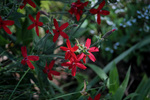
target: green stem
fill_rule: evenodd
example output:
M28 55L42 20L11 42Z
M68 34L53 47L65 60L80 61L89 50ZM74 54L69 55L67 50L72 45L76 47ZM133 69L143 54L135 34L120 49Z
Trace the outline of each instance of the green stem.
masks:
M10 96L8 100L11 100L11 98L19 85L20 84L22 80L28 72L30 69L29 67L28 69L21 78L17 84L15 88Z

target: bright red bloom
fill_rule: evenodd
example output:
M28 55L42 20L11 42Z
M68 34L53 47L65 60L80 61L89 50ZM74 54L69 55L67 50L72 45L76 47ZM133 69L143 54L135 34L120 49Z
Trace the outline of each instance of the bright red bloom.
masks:
M27 3L30 4L34 9L36 7L35 3L33 1L29 0L23 0L23 5L19 7L21 8L19 9L23 9Z
M96 60L96 59L92 53L90 52L99 52L99 51L98 47L92 47L90 48L91 43L91 39L88 38L86 41L85 46L88 53L89 54L82 53L79 55L84 54L83 61L85 64L86 62L86 56L88 56L94 63Z
M75 76L76 74L76 66L80 68L85 70L86 69L86 65L85 67L80 60L83 58L84 54L81 55L77 57L76 56L71 58L70 61L71 62L66 62L61 64L61 66L69 66L69 69L72 69L72 76Z
M30 25L27 29L29 30L35 27L36 32L39 37L39 31L38 26L42 26L43 24L44 23L40 22L39 23L40 13L39 11L36 16L36 20L34 20L34 19L30 14L29 16L30 20L34 23Z
M100 14L104 15L108 15L110 12L105 10L101 10L105 4L105 0L103 0L103 1L100 5L99 3L99 7L96 9L92 9L91 8L90 13L95 14L97 14L97 23L100 24L101 23Z
M81 20L80 19L80 17L83 13L83 11L81 11L85 8L84 7L88 5L88 1L84 3L80 2L80 0L76 0L78 1L72 3L71 6L71 8L68 12L72 15L73 13L76 17L77 21Z
M35 69L31 62L29 61L38 61L39 59L39 57L37 56L32 55L28 56L27 55L27 50L25 46L23 46L22 48L21 46L22 57L23 55L24 59L22 59L21 64L25 65L27 62L27 64L32 70Z
M67 59L70 59L71 57L75 57L76 55L74 53L78 49L78 46L75 45L72 49L69 39L66 40L67 47L64 47L62 46L60 47L60 49L67 52L65 53L65 58L67 60ZM68 47L68 48L67 47Z
M52 74L55 75L59 76L61 74L59 72L55 71L52 70L52 68L55 62L53 59L49 65L48 67L46 62L46 65L44 70L43 68L43 72L47 74L50 81L51 80L54 78L52 78Z
M12 33L7 26L13 25L14 23L14 21L10 20L2 20L1 15L0 18L0 29L2 27L8 34L12 34Z
M69 26L68 22L66 23L65 23L59 27L58 22L57 23L56 19L54 19L54 23L55 29L53 29L54 37L53 38L53 42L56 42L57 38L58 40L59 33L63 38L68 39L69 38L67 34L64 32L63 31L66 27L67 29L68 24Z
M101 95L100 93L96 95L94 99L95 100L99 100ZM90 96L88 99L89 100L93 100Z

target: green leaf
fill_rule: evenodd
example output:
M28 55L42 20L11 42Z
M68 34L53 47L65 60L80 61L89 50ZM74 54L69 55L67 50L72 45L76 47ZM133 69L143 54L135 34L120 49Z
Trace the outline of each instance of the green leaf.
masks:
M136 93L132 93L130 94L126 97L122 100L127 100L134 97L138 96L138 94Z
M99 67L93 64L85 64L88 66L98 75L101 79L106 80L108 77L104 71Z
M122 100L123 96L127 86L129 80L130 72L130 68L131 70L130 66L127 72L126 76L124 80L117 90L115 94L113 96L113 100Z
M4 38L0 35L0 44L1 46L6 44L10 42Z
M114 68L110 71L109 76L109 92L113 94L115 94L115 93L117 90L119 86L119 78L117 69L115 63L113 64Z

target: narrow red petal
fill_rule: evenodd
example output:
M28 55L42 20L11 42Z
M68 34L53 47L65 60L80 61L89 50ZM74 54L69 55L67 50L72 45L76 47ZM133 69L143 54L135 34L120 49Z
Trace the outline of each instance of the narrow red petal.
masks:
M54 75L60 76L59 75L61 74L59 72L55 71L49 71Z
M78 48L78 46L74 46L72 49L72 52L75 52Z
M5 31L9 34L13 34L12 33L9 28L4 25L2 26Z
M97 23L100 24L101 23L100 14L97 14Z
M55 33L54 37L53 38L53 42L56 42L57 38L58 40L59 33Z
M36 23L39 25L37 26L43 26L43 23L41 22Z
M3 21L4 25L13 25L14 23L14 21L10 20L5 20L7 21Z
M72 76L75 76L76 74L76 67L77 66L73 65L72 70Z
M97 13L97 9L90 9L90 13L95 14Z
M46 30L46 33L49 33L49 30Z
M90 96L88 99L89 100L93 100Z
M54 65L55 61L56 60L52 60L49 65L50 66L48 66L50 70L51 70Z
M68 38L66 41L66 43L68 48L71 49L71 44Z
M64 51L67 51L68 49L68 48L61 46L60 49Z
M63 38L68 39L69 38L67 34L64 32L60 32L60 34Z
M30 0L28 0L28 2L34 9L36 6L34 2Z
M89 50L89 52L99 52L99 48L97 47L91 47Z
M60 65L62 66L70 66L71 64L71 62L65 62Z
M111 13L109 11L103 10L102 9L101 14L105 15L109 15Z
M76 14L76 18L78 22L80 19L80 14Z
M91 54L87 56L90 58L94 63L96 60L96 59L93 54L89 52Z
M85 6L87 6L89 2L88 1L82 4Z
M63 24L59 27L60 30L64 30L66 28L68 28L66 27L70 24L68 22Z
M26 3L24 0L23 5L24 6L20 6L20 9L23 9L26 5L27 1Z
M65 54L65 58L66 60L69 59L71 55L70 52L66 52Z
M54 25L57 30L59 27L58 23L56 19L52 20L54 21Z
M86 41L85 45L87 48L88 50L91 44L91 39L88 38Z
M26 29L30 30L35 27L35 24L32 24Z
M28 16L29 18L32 22L35 22L34 18L30 15Z
M39 30L37 25L35 28L37 35L38 37L39 35Z
M38 23L40 16L40 12L38 12L36 16L36 20Z
M52 76L49 72L48 76L49 80L53 80Z
M21 49L22 55L24 58L27 57L27 51L26 46L22 46Z
M105 0L103 0L102 3L101 2L98 8L98 10L101 10L105 4Z
M86 55L84 55L83 60L84 63L86 63Z
M35 68L32 63L28 60L26 61L28 66L29 66L29 68L33 69L31 70L35 69Z
M39 57L38 56L34 56L30 55L32 56L28 56L28 60L33 61L38 61L39 59Z
M26 63L25 59L22 59L21 62L21 64L25 65Z
M101 95L100 93L96 95L94 99L95 100L99 100Z
M76 63L76 66L80 68L85 70L87 67L80 63Z
M83 58L85 54L83 53L79 54L77 57L79 62L82 58Z

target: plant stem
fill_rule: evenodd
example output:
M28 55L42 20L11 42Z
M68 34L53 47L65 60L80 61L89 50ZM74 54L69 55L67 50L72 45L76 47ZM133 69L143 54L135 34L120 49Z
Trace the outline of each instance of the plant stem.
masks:
M11 98L19 85L20 84L22 80L28 72L30 69L29 67L28 69L21 78L17 84L15 88L10 96L8 100L11 100Z

